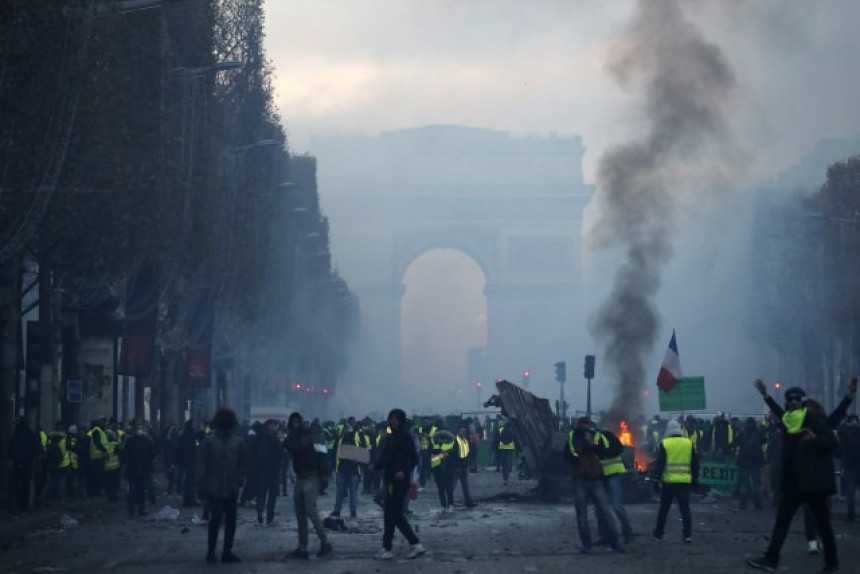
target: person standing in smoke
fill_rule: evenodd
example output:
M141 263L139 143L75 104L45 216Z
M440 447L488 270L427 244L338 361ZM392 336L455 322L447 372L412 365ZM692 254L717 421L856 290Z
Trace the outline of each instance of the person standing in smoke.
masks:
M606 489L603 483L603 468L600 457L605 447L600 443L595 443L594 437L598 429L588 417L578 418L575 428L569 432L565 458L571 464L578 529L582 545L580 551L584 554L591 552L593 546L587 516L588 501L593 501L599 522L605 526L601 535L615 552L624 552L619 539Z
M376 554L376 558L382 560L391 560L395 557L392 551L395 526L411 545L406 558L413 559L425 554L425 550L412 529L404 513L404 502L410 487L410 478L418 462L417 450L411 434L406 426L406 415L402 409L393 409L388 416L388 427L391 432L382 444L378 459L372 466L383 473L384 507L384 520L383 549Z
M246 462L245 446L243 440L235 434L238 422L234 412L229 409L220 409L213 417L211 423L212 433L206 436L197 452L195 473L197 490L208 499L210 513L206 562L211 564L216 562L215 550L217 542L222 514L225 518L225 530L222 556L221 560L225 563L241 562L232 551L237 522L237 501L240 489L244 481Z
M673 500L677 500L682 519L683 539L684 544L691 544L692 522L690 507L690 492L698 484L698 455L691 439L685 437L679 421L671 420L667 423L666 434L659 447L654 472L654 478L661 481L661 495L656 526L652 536L657 540L662 540L668 512Z
M276 501L279 489L280 473L283 451L277 433L277 420L268 420L259 432L254 442L255 450L253 458L254 470L256 477L257 522L263 524L263 510L266 509L266 525L273 525Z
M293 498L298 528L299 546L290 556L297 559L308 559L308 519L312 523L315 531L320 540L320 548L317 554L320 558L330 555L334 549L329 542L317 508L317 498L322 488L322 483L328 477L327 458L324 448L318 449L316 444L320 436L305 428L301 415L297 412L293 412L288 419L288 433L282 446L291 454L296 479Z
M781 420L783 428L783 446L780 467L781 490L777 514L768 548L760 559L747 559L748 566L770 572L775 572L779 562L781 548L787 536L792 519L802 504L808 504L823 546L825 565L820 574L828 574L838 571L839 565L835 538L829 516L828 497L836 492L833 458L837 447L836 438L824 415L806 409L806 392L798 387L792 387L785 391L785 409L779 406L774 399L768 396L765 384L758 378L754 385L774 414Z

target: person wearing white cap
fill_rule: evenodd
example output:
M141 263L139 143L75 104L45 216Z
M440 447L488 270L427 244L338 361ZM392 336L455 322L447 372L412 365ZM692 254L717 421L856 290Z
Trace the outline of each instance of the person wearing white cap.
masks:
M683 523L683 542L687 544L692 542L691 534L692 522L690 507L690 493L698 480L698 462L697 453L690 439L685 437L680 423L671 419L667 425L666 434L658 449L656 464L654 470L654 478L662 482L660 503L655 530L652 536L657 540L662 540L668 512L673 500L677 499Z

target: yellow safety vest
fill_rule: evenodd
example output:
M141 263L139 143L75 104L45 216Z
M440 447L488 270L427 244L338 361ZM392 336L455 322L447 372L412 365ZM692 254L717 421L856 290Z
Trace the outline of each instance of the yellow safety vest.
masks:
M461 459L466 459L469 454L469 445L468 440L462 438L457 435L457 441L459 445L459 455Z
M108 454L95 447L94 434L99 434L102 446L107 447L107 439L106 434L100 427L93 427L87 434L90 438L90 458L93 460L97 460L105 458Z
M609 476L617 474L623 474L627 471L620 456L604 459L600 459L603 469L604 476ZM609 441L606 436L599 432L596 432L594 438L594 443L596 446L599 442L603 442L604 448L609 448Z
M499 447L497 447L501 450L515 450L515 445L513 440L508 443L502 442L500 438ZM507 427L504 424L499 430L500 437L503 430Z
M42 447L43 451L46 449L48 440L48 436L45 432L40 430L39 433Z
M448 457L454 445L453 441L449 442L438 444L438 452L434 447L434 452L431 456L431 468L436 468L441 465L444 460ZM435 442L432 444L435 446Z
M437 431L437 428L434 424L428 432L424 432L422 428L420 431L420 440L421 450L427 450L430 446L431 441L433 437Z
M691 440L685 437L668 437L662 440L662 444L666 452L666 465L661 478L664 483L679 483L688 484L692 483L691 467L693 447Z
M105 465L105 471L109 471L118 470L120 467L120 458L118 452L118 443L115 441L109 441L106 446L108 453Z
M66 452L69 459L70 464L70 468L74 470L78 469L78 454L76 451L78 441L77 437L73 436L66 437Z

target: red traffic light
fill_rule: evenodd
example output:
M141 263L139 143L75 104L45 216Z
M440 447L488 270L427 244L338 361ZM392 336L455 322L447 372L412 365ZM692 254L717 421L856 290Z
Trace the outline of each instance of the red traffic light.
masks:
M774 383L774 387L777 391L778 390L781 388L781 382L779 381L775 381Z
M294 386L296 390L301 390L302 388L302 384L298 382L294 384Z
M526 370L524 371L523 372L523 377L527 378L530 377L530 371Z
M329 394L330 392L331 391L327 388L323 388L322 391L323 394Z
M480 389L482 387L482 383L481 381L477 381L476 383L476 387Z

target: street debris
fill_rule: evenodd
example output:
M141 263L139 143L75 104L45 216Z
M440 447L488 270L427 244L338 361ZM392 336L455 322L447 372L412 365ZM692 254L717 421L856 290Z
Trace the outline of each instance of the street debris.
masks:
M62 528L70 528L78 526L78 521L67 514L63 514L59 519L59 523Z
M149 515L149 520L174 520L178 519L180 515L180 511L167 505L161 509L157 512Z

